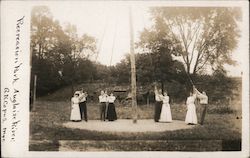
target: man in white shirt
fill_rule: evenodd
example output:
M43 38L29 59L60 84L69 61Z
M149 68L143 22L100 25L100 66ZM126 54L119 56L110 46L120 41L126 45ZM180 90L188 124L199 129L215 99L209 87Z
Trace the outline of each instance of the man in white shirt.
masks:
M81 89L79 97L79 104L80 110L81 118L83 121L83 116L84 114L84 119L87 123L88 120L87 115L87 107L86 103L87 97L87 92L83 92L83 89Z
M162 95L157 88L155 84L154 90L155 94L155 107L154 120L155 122L159 122L161 112L162 106Z
M202 111L200 123L202 126L204 122L207 109L208 101L208 97L205 92L204 90L201 94L195 87L195 91L197 92L197 96L199 99L202 110L200 111Z
M100 119L101 121L105 121L105 119L106 115L105 117L106 110L107 96L106 94L105 94L103 90L102 89L101 94L99 97L100 109Z
M205 92L206 91L203 91L201 96L200 97L200 103L203 108L201 118L201 124L202 126L204 122L207 109L208 101L208 97Z

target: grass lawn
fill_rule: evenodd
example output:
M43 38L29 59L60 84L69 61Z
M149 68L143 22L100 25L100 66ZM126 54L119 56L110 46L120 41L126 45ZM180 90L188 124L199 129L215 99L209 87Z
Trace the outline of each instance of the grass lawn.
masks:
M76 129L71 129L62 127L62 123L69 121L70 113L70 101L48 101L41 99L36 102L35 107L30 114L30 150L35 151L57 151L59 146L58 141L61 140L92 140L101 141L127 140L162 140L160 141L169 140L176 140L180 141L185 140L223 140L223 146L222 150L241 150L240 143L241 145L241 119L236 119L235 111L225 105L210 105L209 107L204 126L198 125L191 129L187 129L154 133L155 132L135 133L122 133L100 132ZM151 143L140 145L132 144L126 145L126 149L121 147L118 149L126 151L135 150L169 150L159 143ZM172 104L171 108L173 119L178 120L185 120L186 108L184 104ZM138 113L139 119L153 119L154 105L140 105L138 108ZM116 107L118 119L127 119L131 118L132 109L128 106L118 105ZM98 103L88 103L88 119L99 119L99 108ZM201 108L197 107L198 119ZM242 106L239 102L234 102L234 105ZM110 143L109 148L115 147L115 144ZM240 111L242 109L236 108ZM33 143L38 142L40 143Z

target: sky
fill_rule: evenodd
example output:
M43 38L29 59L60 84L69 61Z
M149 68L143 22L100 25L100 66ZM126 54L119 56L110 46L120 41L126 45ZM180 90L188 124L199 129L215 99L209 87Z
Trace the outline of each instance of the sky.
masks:
M60 24L63 25L69 23L77 27L78 35L80 36L85 33L94 37L97 39L98 58L96 59L101 63L107 65L114 65L119 62L123 59L125 54L129 52L130 48L129 15L129 6L127 5L112 4L108 3L101 2L99 3L90 4L80 3L74 3L70 4L70 8L68 3L60 3L52 4L48 5L49 8L53 15L54 19L59 20ZM135 42L139 40L140 33L144 28L148 28L152 25L152 21L150 19L149 7L144 5L138 5L132 7L132 13L134 34L134 38ZM240 76L242 69L242 65L244 57L243 45L242 44L243 38L240 37L238 47L234 50L232 58L237 61L237 66L225 66L230 76ZM240 25L240 29L242 30L243 25Z

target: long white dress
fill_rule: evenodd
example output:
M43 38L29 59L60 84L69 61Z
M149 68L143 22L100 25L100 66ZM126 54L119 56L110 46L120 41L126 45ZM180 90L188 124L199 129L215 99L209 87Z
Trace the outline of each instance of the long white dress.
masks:
M188 123L193 124L197 124L197 117L195 103L194 104L196 97L196 95L192 96L189 96L187 99L187 103L186 101L187 107L187 112L185 120L185 123L190 124Z
M172 122L172 118L170 106L169 101L169 96L164 96L162 100L163 100L163 103L160 116L159 122Z
M72 97L71 102L71 111L70 120L75 120L76 121L81 120L80 110L79 105L79 98L77 97Z

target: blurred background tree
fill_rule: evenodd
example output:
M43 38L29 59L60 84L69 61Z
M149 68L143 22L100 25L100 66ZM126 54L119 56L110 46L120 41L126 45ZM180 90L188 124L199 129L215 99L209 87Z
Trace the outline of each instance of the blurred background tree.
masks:
M151 9L152 17L154 21L154 24L150 31L146 30L143 32L152 32L151 37L161 38L152 44L157 45L168 45L168 47L171 51L171 54L177 57L180 57L184 64L188 74L194 74L194 75L207 66L211 66L215 71L218 67L222 67L225 63L231 65L236 63L231 57L232 51L236 48L240 32L237 24L241 19L241 13L239 8L226 8L192 7L156 7ZM150 38L153 42L155 39Z

